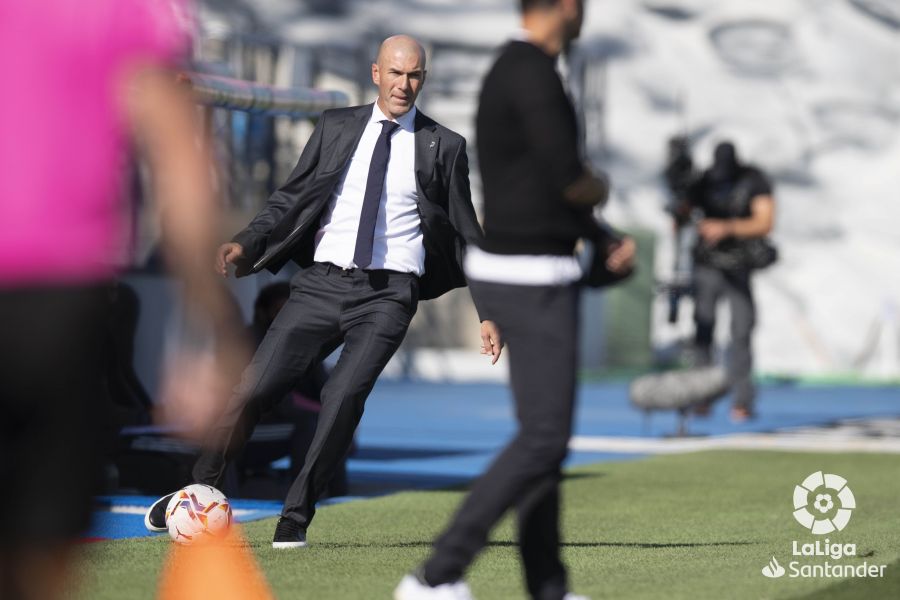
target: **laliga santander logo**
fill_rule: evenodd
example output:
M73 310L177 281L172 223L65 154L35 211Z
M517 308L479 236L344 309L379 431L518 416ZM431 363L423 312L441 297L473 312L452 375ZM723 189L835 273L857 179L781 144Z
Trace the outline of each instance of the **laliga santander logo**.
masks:
M786 575L790 578L839 577L883 577L888 564L870 564L867 560L860 563L855 561L851 564L839 562L844 559L858 556L856 543L831 542L826 538L807 543L801 543L796 540L792 542L791 555L795 558L782 567L775 557L761 570L765 577L775 579ZM793 496L794 518L814 535L821 535L843 530L849 522L852 512L856 507L855 499L844 478L833 474L824 474L819 471L810 475L799 485L795 486Z
M793 501L795 510L793 514L797 521L816 535L826 534L844 529L849 521L853 510L856 506L854 496L845 479L835 474L824 474L820 470L810 475L794 489Z

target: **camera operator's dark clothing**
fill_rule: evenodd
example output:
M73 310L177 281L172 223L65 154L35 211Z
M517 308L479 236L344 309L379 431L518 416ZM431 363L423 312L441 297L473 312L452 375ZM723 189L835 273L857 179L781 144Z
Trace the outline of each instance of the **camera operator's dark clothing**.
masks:
M688 199L692 206L701 209L705 217L725 219L732 218L745 218L751 216L751 201L754 197L762 195L772 195L772 185L759 169L749 166L739 166L734 176L717 177L712 169L708 170L688 188Z
M695 183L688 188L687 199L692 209L699 209L705 218L724 219L747 218L751 216L751 200L758 196L768 196L772 194L772 187L762 172L752 167L738 166L733 173L717 173L715 168L707 170ZM722 240L714 247L704 247L702 240L698 240L698 245L694 252L694 263L715 267L722 264L733 264L734 260L726 258L725 255L738 256L737 247L748 242L731 237ZM748 270L752 267L745 268L728 269L737 271Z
M733 261L719 260L717 256L731 252L748 241L727 237L711 248L700 238L694 252L693 280L695 303L695 344L701 362L710 363L717 303L723 296L728 299L731 315L731 340L728 365L735 405L751 410L756 392L751 378L752 366L752 334L756 319L751 280L752 267L739 265L726 269L719 266ZM701 210L704 218L721 219L748 218L752 215L751 204L755 197L772 195L772 187L763 173L756 168L735 164L723 167L719 162L706 172L688 189L687 198L692 208Z
M728 368L735 405L751 409L755 396L755 390L752 380L752 359L751 338L756 316L749 271L739 272L729 272L701 265L695 265L693 276L695 311L694 315L696 331L695 340L699 364L708 365L712 363L711 348L715 323L716 305L723 296L728 299L731 315L731 342L729 351Z

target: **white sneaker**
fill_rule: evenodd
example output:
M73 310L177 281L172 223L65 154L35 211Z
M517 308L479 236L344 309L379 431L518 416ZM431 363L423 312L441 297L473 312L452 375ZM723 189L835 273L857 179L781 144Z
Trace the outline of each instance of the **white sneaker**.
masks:
M433 587L423 584L412 574L404 576L394 592L394 600L475 600L468 585L462 581L444 584Z
M563 598L563 600L590 600L590 598L586 596L567 593Z

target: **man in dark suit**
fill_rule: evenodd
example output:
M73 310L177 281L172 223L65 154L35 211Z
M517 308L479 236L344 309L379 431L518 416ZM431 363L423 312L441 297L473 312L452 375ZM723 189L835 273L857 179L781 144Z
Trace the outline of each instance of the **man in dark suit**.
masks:
M425 81L425 52L419 43L406 35L385 39L371 73L379 95L374 104L324 112L289 179L270 197L264 209L232 241L219 247L216 267L223 276L229 263L236 265L238 277L266 268L275 273L290 259L304 268L292 279L291 296L270 327L210 438L211 445L199 458L192 473L197 483L219 484L227 461L242 448L263 412L281 397L308 371L343 343L343 350L322 393L318 425L303 468L289 490L273 541L275 549L306 546L306 531L314 515L316 501L349 448L369 394L377 378L402 341L420 299L431 299L466 283L461 263L466 244L477 242L482 236L471 202L465 139L415 110L415 100ZM502 349L499 334L491 320L481 322L482 351L496 362ZM164 529L166 497L160 499L148 512L145 523L152 530Z

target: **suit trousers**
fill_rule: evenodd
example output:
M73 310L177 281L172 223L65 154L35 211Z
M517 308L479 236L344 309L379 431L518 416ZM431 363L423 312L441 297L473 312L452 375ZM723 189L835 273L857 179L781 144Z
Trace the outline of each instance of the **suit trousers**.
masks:
M321 394L321 408L316 429L302 469L289 489L282 514L306 528L313 519L316 501L324 492L338 465L349 451L355 430L362 416L366 399L381 372L402 341L417 307L419 282L415 275L383 270L344 269L325 263L317 263L292 277L290 297L270 327L209 437L209 442L194 466L193 475L195 481L215 486L221 483L227 462L240 453L262 415L279 401L310 371L343 343L341 354Z
M494 318L508 346L511 386L515 402L518 431L485 473L476 482L448 528L436 541L432 555L424 566L423 579L433 586L458 580L486 543L489 532L508 509L515 507L518 519L518 539L529 595L536 600L560 600L566 593L566 572L559 555L559 526L561 465L567 453L568 441L571 434L576 384L579 291L577 286L528 286L470 282L471 291L484 311Z
M728 371L734 397L734 405L752 409L755 398L755 387L752 380L752 335L756 319L756 315L749 271L727 272L704 265L695 265L693 277L695 301L695 343L702 362L712 363L711 349L716 321L716 308L720 297L725 296L729 302L731 326L731 339L728 354Z

